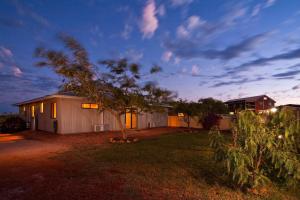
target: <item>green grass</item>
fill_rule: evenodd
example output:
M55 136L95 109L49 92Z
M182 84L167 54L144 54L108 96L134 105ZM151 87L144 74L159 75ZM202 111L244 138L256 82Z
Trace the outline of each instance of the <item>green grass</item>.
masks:
M224 170L220 165L215 163L212 158L213 154L212 150L209 146L207 131L195 134L179 133L161 136L157 138L144 140L133 144L113 144L105 148L97 146L86 148L75 149L60 156L64 160L70 165L76 165L76 163L84 163L84 166L78 174L81 178L94 177L103 172L109 172L113 176L125 180L125 185L130 194L133 194L132 198L137 198L141 191L147 196L159 197L165 199L284 199L292 199L296 197L282 190L280 191L274 187L270 187L267 194L262 196L249 194L233 188L228 185L228 181L224 174Z

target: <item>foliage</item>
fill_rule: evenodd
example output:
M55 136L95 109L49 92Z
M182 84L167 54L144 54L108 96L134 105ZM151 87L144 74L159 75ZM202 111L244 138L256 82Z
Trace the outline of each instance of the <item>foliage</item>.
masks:
M267 115L257 114L251 111L243 111L239 113L232 131L232 143L227 145L224 141L224 136L216 129L212 129L210 132L211 147L213 147L215 151L215 159L220 162L222 162L227 169L227 173L237 185L247 187L257 187L265 184L271 181L279 181L286 184L295 186L299 184L300 176L300 167L299 154L297 158L297 144L295 138L300 136L298 123L294 114L286 110L283 110L273 115Z
M127 108L136 108L139 112L156 110L160 111L163 109L161 105L167 102L173 97L173 93L167 90L159 88L157 85L152 82L148 82L144 84L141 83L141 77L147 75L147 76L161 71L161 68L157 66L152 67L148 74L141 75L140 70L141 66L138 64L129 62L125 59L100 61L96 64L92 63L88 57L88 53L84 47L72 37L64 35L60 35L60 39L68 50L67 52L42 48L36 48L36 56L44 59L36 64L39 66L50 66L57 74L61 75L64 79L62 90L74 93L76 95L88 98L91 101L99 104L101 108L107 110L116 117L124 139L126 138L126 133L121 120L121 116L125 113Z
M17 116L11 116L7 118L6 118L4 122L2 123L0 128L2 132L5 132L10 133L15 132L22 131L26 129L26 122L21 118Z
M211 113L207 114L202 120L202 124L204 129L209 130L212 128L212 127L220 125L219 124L219 120L220 122L221 117L215 114Z
M204 99L199 99L198 102L199 103L198 110L198 115L201 120L202 120L207 116L210 114L226 114L228 113L228 109L226 105L221 101L216 99L210 98L206 98Z
M189 102L185 100L179 99L181 100L172 103L173 108L173 112L177 114L179 113L183 113L184 115L184 120L187 124L188 128L190 128L190 123L191 117L196 116L198 112L198 110L199 104L194 102Z

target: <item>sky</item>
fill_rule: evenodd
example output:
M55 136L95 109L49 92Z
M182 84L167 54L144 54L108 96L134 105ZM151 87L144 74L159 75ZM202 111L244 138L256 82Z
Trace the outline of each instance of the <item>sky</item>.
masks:
M181 0L42 0L0 0L0 112L14 112L18 109L11 104L52 93L57 91L62 79L49 68L39 68L34 64L39 60L34 57L34 51L39 45L60 50L64 48L56 37L60 32L73 36L87 49L92 62L108 59L128 58L130 61L140 63L145 71L155 64L163 67L163 72L151 78L161 86L178 93L178 98L190 100L197 100L201 98L211 97L225 101L230 99L265 94L274 99L278 105L292 103L300 105L300 0L295 0Z

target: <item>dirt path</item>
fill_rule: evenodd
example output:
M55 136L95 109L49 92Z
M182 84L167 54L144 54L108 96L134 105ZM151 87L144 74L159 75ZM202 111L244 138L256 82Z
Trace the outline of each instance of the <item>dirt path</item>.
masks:
M75 148L79 146L102 145L108 144L109 138L118 136L118 133L94 133L62 136L39 132L32 133L27 132L20 135L25 139L12 140L5 143L0 143L0 200L21 199L41 199L45 200L50 199L122 199L131 199L129 194L123 191L123 186L124 180L117 178L111 174L105 172L99 177L91 177L85 180L81 180L75 177L73 179L74 174L81 173L80 169L84 169L84 163L75 166L67 165L63 162L52 158L56 155L71 148ZM179 129L165 128L155 128L155 129L136 131L131 131L127 134L141 139L155 137L164 134L168 134L179 131Z

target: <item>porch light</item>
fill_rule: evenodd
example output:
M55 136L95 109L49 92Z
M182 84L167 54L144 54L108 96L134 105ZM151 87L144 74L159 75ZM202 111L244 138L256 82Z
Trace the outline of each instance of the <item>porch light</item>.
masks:
M184 113L178 113L178 117L184 117Z
M283 139L283 135L278 135L278 139Z
M273 113L277 112L277 108L274 107L269 110Z
M229 112L230 115L234 115L234 112Z

